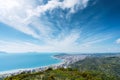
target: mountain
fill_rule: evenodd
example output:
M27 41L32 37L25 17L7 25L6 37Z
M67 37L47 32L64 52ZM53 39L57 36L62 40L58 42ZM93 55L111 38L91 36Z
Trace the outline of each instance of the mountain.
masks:
M0 51L0 54L8 54L6 52Z

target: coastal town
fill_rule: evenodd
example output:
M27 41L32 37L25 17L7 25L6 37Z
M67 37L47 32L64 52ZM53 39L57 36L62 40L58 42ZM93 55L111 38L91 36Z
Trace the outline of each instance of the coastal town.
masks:
M55 59L60 59L61 61L61 62L57 64L53 64L48 66L42 66L35 68L25 69L21 69L9 71L3 72L0 73L0 78L2 78L15 75L23 73L30 73L37 72L42 71L40 72L47 70L49 68L55 69L60 68L66 68L71 64L80 60L82 60L86 58L86 55L82 55L78 54L80 55L76 55L68 54L70 55L66 54L57 54L59 55L55 55L51 57Z

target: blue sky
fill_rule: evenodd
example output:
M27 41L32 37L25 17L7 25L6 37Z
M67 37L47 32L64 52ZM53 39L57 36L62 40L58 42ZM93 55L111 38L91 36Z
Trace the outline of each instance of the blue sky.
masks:
M96 53L107 52L120 52L120 1L118 0L65 0L4 0L0 0L0 51L2 51L10 53L14 53L35 52L67 52L74 53L72 52L87 53L93 53L98 52Z

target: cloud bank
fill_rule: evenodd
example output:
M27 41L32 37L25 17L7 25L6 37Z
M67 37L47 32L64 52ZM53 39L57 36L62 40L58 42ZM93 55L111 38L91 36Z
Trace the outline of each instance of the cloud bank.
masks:
M37 1L38 0L24 0L26 1L20 0L0 0L0 21L6 24L7 24L13 28L15 28L15 29L20 31L24 33L32 36L39 39L40 37L40 35L35 32L34 29L29 26L31 24L34 22L35 22L37 23L33 25L33 27L40 30L41 33L42 31L44 35L45 31L47 34L47 32L46 28L42 25L38 24L40 21L41 20L37 21L36 21L39 17L47 11L51 11L57 8L66 9L70 9L70 13L72 10L72 12L74 11L75 13L75 6L80 5L81 9L82 8L86 7L88 0L65 0L61 2L58 0L51 0L47 2L49 3L43 4L42 3L42 1L38 2L42 5L37 4ZM36 26L37 24L37 28Z

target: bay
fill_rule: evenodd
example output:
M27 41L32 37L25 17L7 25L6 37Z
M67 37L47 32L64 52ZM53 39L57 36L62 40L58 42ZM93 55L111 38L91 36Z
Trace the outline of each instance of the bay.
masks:
M51 57L55 54L45 53L23 53L25 54L21 53L23 54L0 54L0 73L2 71L6 71L20 69L33 68L37 67L46 66L59 63L62 61L57 59L55 59Z

